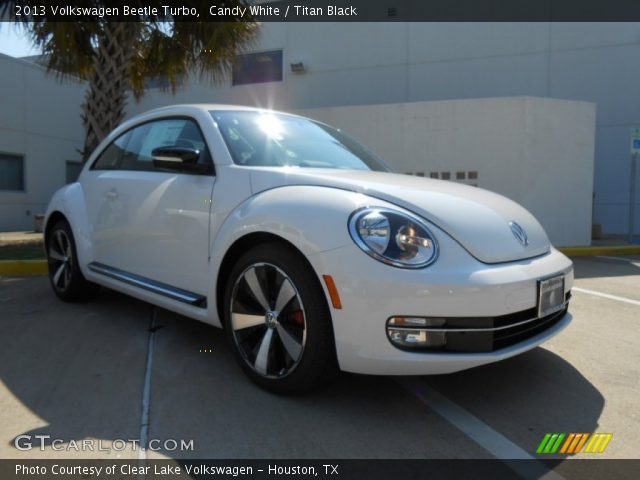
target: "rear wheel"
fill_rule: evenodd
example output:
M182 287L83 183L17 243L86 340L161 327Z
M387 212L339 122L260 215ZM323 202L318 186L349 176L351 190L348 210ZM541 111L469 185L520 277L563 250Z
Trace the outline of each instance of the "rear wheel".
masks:
M81 271L78 264L76 247L71 229L67 221L59 219L54 225L48 235L46 249L50 282L54 291L58 297L65 301L75 301L89 299L97 293L99 286L86 280Z
M306 390L319 385L331 377L336 370L335 352L330 313L317 278L297 252L283 245L275 243L255 247L242 256L232 270L225 294L226 329L238 361L245 372L251 379L263 387L281 393L288 393Z

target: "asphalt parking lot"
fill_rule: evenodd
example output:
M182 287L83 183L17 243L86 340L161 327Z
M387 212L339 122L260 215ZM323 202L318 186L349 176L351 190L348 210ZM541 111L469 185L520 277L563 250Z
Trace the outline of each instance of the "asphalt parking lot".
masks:
M576 282L571 307L575 320L566 330L545 345L510 360L446 376L399 378L341 374L335 383L322 390L298 397L279 397L260 390L241 374L221 331L105 289L91 304L63 304L52 293L45 277L0 279L0 458L138 458L140 453L132 443L120 449L119 439L158 439L159 451L146 451L146 458L521 458L533 455L545 432L605 432L614 434L604 454L578 454L584 458L639 458L640 440L640 257L575 258ZM24 435L50 435L43 447L23 452L14 447L14 438ZM193 450L175 451L161 446L166 439L193 440ZM79 451L67 445L89 439L102 441L93 451Z

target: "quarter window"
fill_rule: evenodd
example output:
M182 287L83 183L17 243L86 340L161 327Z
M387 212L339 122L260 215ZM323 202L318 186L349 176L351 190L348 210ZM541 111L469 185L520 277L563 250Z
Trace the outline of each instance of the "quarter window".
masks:
M23 156L0 153L0 190L17 191L24 191L24 160Z
M121 168L122 160L130 136L130 132L126 132L110 144L102 153L93 165L92 169L103 170L116 170Z
M119 137L107 147L91 168L101 170L135 170L154 171L161 170L154 165L152 151L161 147L183 147L192 148L201 152L197 163L210 168L212 163L205 141L199 128L195 121L182 118L172 118L145 123L130 130ZM212 172L209 168L204 169Z

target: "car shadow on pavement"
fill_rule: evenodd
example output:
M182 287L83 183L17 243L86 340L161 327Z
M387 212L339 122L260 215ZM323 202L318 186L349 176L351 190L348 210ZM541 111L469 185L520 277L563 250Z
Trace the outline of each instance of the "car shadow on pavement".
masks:
M536 450L546 433L590 433L598 430L598 422L605 403L603 395L577 370L561 357L543 347L538 348L504 361L448 375L422 378L426 383L503 435L532 456L536 456ZM562 458L566 455L544 455L539 458Z
M57 453L50 448L54 439L66 441L84 439L135 439L139 437L140 403L147 351L147 341L151 307L144 303L105 289L93 302L68 304L56 299L45 276L36 278L0 279L0 396L0 422L4 439L0 440L0 458L52 458L69 457L90 458L118 453L65 450ZM22 451L15 448L14 441L19 435L29 435L30 439L22 439L22 447L31 442L34 450ZM44 435L50 438L37 439L34 435Z
M422 403L394 377L378 377L343 373L329 386L302 396L280 397L256 388L242 373L225 341L223 332L164 311L159 320L164 326L157 339L152 402L152 436L161 437L171 434L194 440L196 452L162 453L173 457L239 458L491 458L487 451ZM499 363L449 375L417 377L413 380L426 383L534 456L537 447L546 432L591 432L596 430L604 404L604 397L582 374L559 356L543 348L537 348L525 354ZM175 412L199 412L195 414L180 415Z
M328 386L304 395L281 397L257 388L241 373L221 330L163 310L157 309L151 381L149 438L158 440L159 449L148 454L154 458L492 458L486 450L403 388L394 378L343 374ZM50 440L102 439L106 445L116 439L139 439L142 395L152 306L105 289L94 303L65 304L55 299L44 279L28 279L0 286L3 314L0 323L0 367L3 438L0 444L0 458L135 457L135 452L52 452ZM605 401L597 389L566 361L542 347L507 361L451 375L418 378L533 455L545 432L594 432ZM44 452L18 451L13 440L20 435L51 435ZM166 449L167 440L191 442L192 450Z

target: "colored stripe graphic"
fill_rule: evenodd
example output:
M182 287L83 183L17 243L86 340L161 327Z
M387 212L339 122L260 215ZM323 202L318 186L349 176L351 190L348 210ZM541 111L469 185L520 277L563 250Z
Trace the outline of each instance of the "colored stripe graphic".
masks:
M552 448L551 448L549 453L556 453L556 452L560 446L561 443L565 436L565 435L566 434L562 433L558 435L557 439Z
M573 453L576 454L580 452L585 443L589 437L589 434L587 433L583 433L581 439L576 446Z
M606 448L612 437L612 433L597 433L593 434L585 449L585 453L603 453Z
M565 436L565 433L547 433L541 442L537 449L536 453L541 454L541 453L548 454L552 454L556 452Z
M574 455L580 453L585 445L584 453L603 453L611 440L613 435L612 433L595 433L590 435L589 433L571 433L567 435L563 433L546 433L536 451L539 454L555 454L556 452L561 454Z
M576 435L575 433L571 433L567 438L559 453L563 454L567 453L567 451L569 447L573 441Z
M551 434L549 433L547 433L539 445L536 451L536 453L540 454L543 453L544 448L551 436Z
M572 433L573 438L570 444L568 442L562 447L561 453L574 454L578 453L590 435L587 433Z

